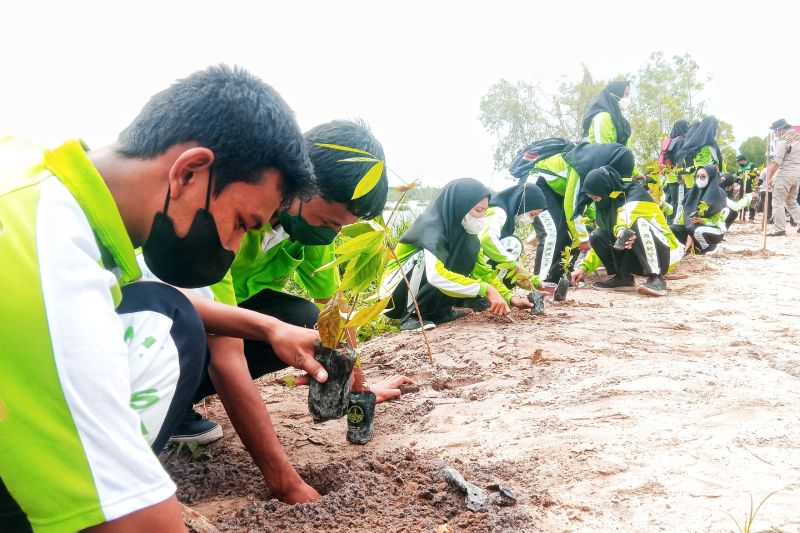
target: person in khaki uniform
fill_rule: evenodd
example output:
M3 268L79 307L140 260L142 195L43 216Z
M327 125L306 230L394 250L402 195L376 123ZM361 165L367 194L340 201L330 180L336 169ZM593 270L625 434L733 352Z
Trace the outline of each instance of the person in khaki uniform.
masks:
M772 186L773 204L774 231L769 236L786 236L786 210L795 221L800 221L800 207L797 202L798 190L800 186L800 134L784 119L779 119L771 124L771 129L775 132L775 136L778 140L774 157L768 168L766 179L768 188Z

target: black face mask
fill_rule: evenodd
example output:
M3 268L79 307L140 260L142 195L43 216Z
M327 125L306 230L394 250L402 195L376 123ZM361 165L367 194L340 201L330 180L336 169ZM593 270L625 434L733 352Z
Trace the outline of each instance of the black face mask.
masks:
M145 263L154 275L162 281L174 286L186 288L195 288L208 286L220 281L229 269L235 257L235 253L222 247L214 217L209 210L212 180L210 174L205 209L198 209L188 233L183 237L178 237L175 232L173 221L167 214L171 192L168 190L163 211L155 215L149 236L142 249Z

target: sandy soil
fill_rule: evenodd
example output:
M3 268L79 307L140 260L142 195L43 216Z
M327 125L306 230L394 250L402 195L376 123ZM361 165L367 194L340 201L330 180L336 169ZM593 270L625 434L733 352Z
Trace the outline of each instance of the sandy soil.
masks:
M179 487L179 498L226 531L433 531L446 522L449 532L474 531L737 531L729 512L742 522L752 498L757 502L777 489L758 514L752 531L800 532L800 315L798 275L800 235L770 239L770 252L759 252L761 241L756 226L736 224L727 237L725 254L687 257L669 281L670 294L664 298L648 298L632 293L608 293L586 288L572 291L567 302L548 305L546 315L536 317L517 311L512 325L479 313L430 331L435 365L429 365L419 333L402 333L374 339L361 350L368 378L402 371L419 381L420 390L377 408L374 439L363 448L345 442L345 419L313 426L306 405L307 388L287 389L264 381L261 387L281 439L303 475L325 495L316 503L291 507L270 498L250 458L233 431L218 401L210 401L208 415L224 424L227 438L211 446L212 459L203 461L172 457L165 460ZM453 466L479 487L498 481L513 487L519 501L515 507L490 507L476 514L465 509L462 495L448 488L436 475L442 466Z

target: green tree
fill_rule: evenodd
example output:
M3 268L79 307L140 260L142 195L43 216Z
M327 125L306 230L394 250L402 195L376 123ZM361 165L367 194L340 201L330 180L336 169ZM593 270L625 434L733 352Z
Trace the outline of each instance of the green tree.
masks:
M733 143L735 139L733 133L733 128L731 124L718 118L717 142L720 148L723 161L722 172L734 172L738 167L735 159L737 154Z
M691 121L701 118L705 102L697 99L697 93L702 90L704 85L698 78L699 65L687 54L667 60L662 52L656 52L651 54L646 64L640 68L634 81L636 92L631 104L629 119L631 124L632 134L629 145L639 161L643 164L649 164L658 158L661 141L669 132L673 123L682 118Z
M582 138L581 124L583 117L592 101L605 84L602 80L594 80L588 69L584 65L581 79L577 81L562 81L555 94L549 94L538 84L522 81L512 83L504 79L491 86L487 94L482 97L480 104L480 120L485 129L497 138L494 155L494 167L499 170L507 168L516 154L529 143L535 140L550 137L562 137L576 141Z
M739 149L740 153L746 156L750 162L752 162L759 166L763 165L765 161L765 156L767 148L767 138L754 137L750 137L741 144Z

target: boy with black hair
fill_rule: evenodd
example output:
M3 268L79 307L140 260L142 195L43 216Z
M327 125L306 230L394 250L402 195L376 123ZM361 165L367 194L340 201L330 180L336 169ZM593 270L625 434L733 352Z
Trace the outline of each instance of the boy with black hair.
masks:
M163 284L133 283L142 275L133 250L141 246L148 266L177 286L192 287L219 281L228 269L245 231L271 218L280 205L310 192L312 172L292 110L272 88L242 69L218 66L194 73L153 97L114 145L92 152L75 140L45 152L7 139L0 146L0 253L5 271L0 283L0 419L0 523L6 531L77 531L102 524L102 531L185 531L172 482L155 457L187 409L206 366L203 326L191 304L177 290Z
M341 160L352 158L355 154L328 145L357 149L384 160L383 148L363 122L338 120L315 127L304 134L305 145L313 165L318 192L310 197L296 199L273 216L263 228L247 233L231 269L232 277L215 287L216 300L190 295L209 332L217 334L208 338L211 357L209 370L195 396L196 402L211 394L218 394L235 429L261 471L272 495L287 503L301 503L316 500L320 495L299 477L278 440L269 415L253 379L290 366L304 370L315 380L323 382L328 378L325 369L313 358L313 341L318 338L315 326L319 310L314 302L322 304L334 295L340 283L337 268L314 272L334 259L333 240L343 226L379 215L383 211L388 191L388 181L385 168L374 188L365 195L353 200L354 190L373 163ZM177 441L209 442L221 436L220 426L191 411L173 438ZM269 320L289 325L293 336L305 339L302 350L285 350L281 340L274 342L264 334L270 327ZM380 401L400 395L399 385L411 381L401 376L395 376L371 386ZM282 291L291 278L315 301L312 301ZM308 382L301 378L297 384Z

